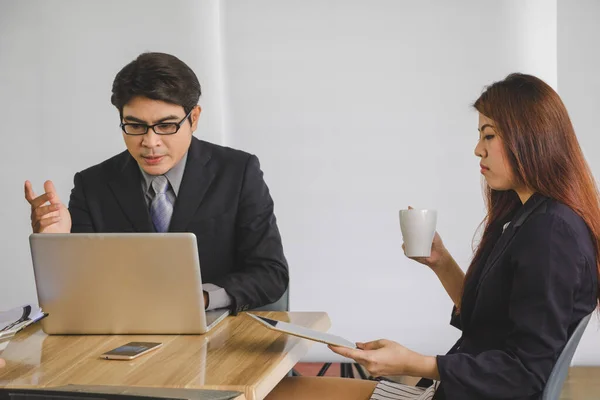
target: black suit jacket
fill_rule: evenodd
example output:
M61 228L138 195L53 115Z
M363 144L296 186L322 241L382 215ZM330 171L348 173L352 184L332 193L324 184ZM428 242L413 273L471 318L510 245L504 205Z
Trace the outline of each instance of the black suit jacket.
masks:
M288 286L288 269L274 212L274 206L256 156L240 151L201 141L193 137L188 153L184 174L174 207L169 232L191 232L196 235L203 282L215 284L224 288L234 301L231 308L234 313L272 303L280 298ZM153 226L141 187L142 176L136 161L127 150L101 163L76 174L69 204L72 221L72 232L154 232Z
M503 234L501 225L496 232L498 240L489 254L465 283L460 315L454 309L451 324L462 330L462 336L448 354L436 358L442 382L434 399L482 400L489 399L539 399L556 360L579 321L596 307L597 282L596 257L591 234L583 220L568 207L535 193L516 213Z

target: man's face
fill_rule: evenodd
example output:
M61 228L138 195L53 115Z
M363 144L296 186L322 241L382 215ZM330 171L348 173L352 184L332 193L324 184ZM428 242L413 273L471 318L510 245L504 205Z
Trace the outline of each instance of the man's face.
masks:
M174 134L168 135L157 135L153 129L148 129L146 134L134 136L123 133L124 140L128 150L143 170L150 175L160 175L164 174L180 161L187 151L191 142L192 134L196 129L201 109L197 105L192 111L190 115L192 123L186 118L181 124L178 131ZM135 96L123 108L123 123L152 125L162 123L178 123L183 120L186 114L182 106L169 103L159 100L154 100L140 96ZM161 133L160 127L155 128Z

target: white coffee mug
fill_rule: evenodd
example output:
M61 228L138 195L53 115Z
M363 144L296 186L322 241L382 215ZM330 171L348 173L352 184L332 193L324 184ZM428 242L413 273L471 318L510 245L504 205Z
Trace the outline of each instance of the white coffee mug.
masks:
M429 257L431 254L431 248L436 229L437 215L436 210L403 209L399 211L400 225L405 247L405 254L409 257Z

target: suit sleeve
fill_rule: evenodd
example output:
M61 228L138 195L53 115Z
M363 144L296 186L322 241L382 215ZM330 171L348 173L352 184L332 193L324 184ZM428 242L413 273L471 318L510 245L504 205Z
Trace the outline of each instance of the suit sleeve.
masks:
M574 293L578 290L580 277L587 261L579 250L576 234L561 218L547 214L541 214L533 218L521 228L520 237L507 261L511 265L497 265L496 268L507 267L512 268L513 276L509 307L509 316L512 329L502 347L473 355L458 353L436 357L444 392L451 398L471 399L494 398L526 398L541 393L557 358L567 341L569 327L574 306Z
M83 179L81 173L77 173L74 178L74 186L71 192L69 203L69 211L71 216L72 224L71 233L91 233L95 232L84 191Z
M289 279L287 262L284 255L280 233L278 229L274 212L274 204L263 176L258 159L254 154L248 158L245 170L236 220L236 261L239 272L232 273L215 280L215 284L224 288L232 298L233 302L231 308L236 312L254 308L277 301L284 293L288 286Z

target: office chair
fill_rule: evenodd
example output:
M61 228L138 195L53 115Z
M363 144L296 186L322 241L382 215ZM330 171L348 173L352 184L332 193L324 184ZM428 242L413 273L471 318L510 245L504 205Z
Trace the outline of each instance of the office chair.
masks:
M542 400L558 400L565 381L568 374L569 367L577 347L584 332L591 318L591 313L582 319L578 324L561 353L551 372L551 374L547 382L542 396Z
M368 376L366 371L363 367L356 363L340 363L340 377L345 378L355 378L354 371L355 368L361 379L368 380L373 378ZM330 362L326 362L317 374L317 376L324 376L328 369L331 367L332 363Z
M251 311L289 311L289 285L288 287L280 299L272 303L254 309Z

